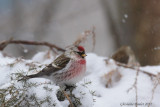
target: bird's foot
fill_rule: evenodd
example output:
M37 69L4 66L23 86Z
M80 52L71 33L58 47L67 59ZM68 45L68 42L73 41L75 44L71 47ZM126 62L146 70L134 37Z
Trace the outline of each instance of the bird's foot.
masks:
M64 101L66 97L67 99L68 100L70 104L69 103L69 107L75 107L72 102L71 98L69 96L71 95L69 95L63 90L58 90L57 94L56 95L58 100L60 101Z
M58 100L60 101L64 101L65 100L65 96L63 92L61 91L63 90L58 90L57 94L56 95Z
M71 104L67 107L78 107L83 104L80 102L80 98L74 97L76 96L72 94L71 98L72 102L72 106Z
M65 99L65 98L64 91L68 97L72 97L73 96L72 93L73 89L76 88L76 85L69 85L71 86L67 85L63 85L65 86L60 86L60 88L57 93L58 94L56 94L59 101L64 101Z
M79 107L81 104L80 99L74 96L76 95L72 94L72 92L74 89L74 88L78 87L75 85L66 85L62 87L60 87L60 91L59 89L57 93L56 96L57 94L57 99L60 101L64 101L66 97L67 99L70 103L68 107Z
M73 89L77 87L76 85L66 85L65 91L69 91L68 90L72 93Z

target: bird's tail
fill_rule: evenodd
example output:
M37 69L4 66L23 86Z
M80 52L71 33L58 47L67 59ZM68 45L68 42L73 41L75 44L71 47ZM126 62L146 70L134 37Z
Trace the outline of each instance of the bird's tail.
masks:
M33 78L37 77L37 74L33 74L33 75L24 76L20 79L17 81L25 81L31 78Z

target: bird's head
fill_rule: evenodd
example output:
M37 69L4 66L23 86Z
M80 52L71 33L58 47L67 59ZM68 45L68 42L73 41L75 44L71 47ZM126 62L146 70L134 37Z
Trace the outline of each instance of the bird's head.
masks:
M88 55L85 54L85 50L83 46L73 46L69 48L70 52L79 57L84 58Z
M80 56L80 57L84 58L88 55L85 54L85 50L83 46L76 46L76 47L78 51L76 51L74 52Z

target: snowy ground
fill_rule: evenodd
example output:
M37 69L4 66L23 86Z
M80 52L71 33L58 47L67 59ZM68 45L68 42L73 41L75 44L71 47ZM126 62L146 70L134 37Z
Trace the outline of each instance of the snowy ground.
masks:
M87 69L85 77L80 82L76 84L78 86L73 90L73 94L80 99L81 107L135 107L136 99L136 91L134 87L130 89L133 85L135 81L136 73L138 71L131 69L127 68L119 67L115 64L113 60L109 60L109 63L106 63L104 60L108 58L102 57L92 53L88 53L86 58L87 62ZM34 73L40 70L45 67L45 64L49 64L55 58L51 55L49 59L46 52L40 52L34 56L31 60L25 60L20 58L16 59L17 58L6 57L0 52L0 96L4 88L10 90L4 99L9 102L12 97L11 92L13 92L11 87L12 85L15 89L19 89L16 96L17 100L13 104L13 106L19 103L24 96L31 100L26 100L35 105L33 96L34 94L39 101L36 103L41 103L42 107L50 106L63 107L68 107L69 102L66 98L64 101L59 101L56 96L57 91L59 90L59 86L57 86L49 80L41 78L36 78L28 80L25 84L22 81L18 82L14 79L18 78L12 73L22 73L25 75ZM144 73L140 72L137 79L137 89L138 107L148 107L150 102L150 107L159 107L160 103L159 101L160 97L160 86L158 85L154 92L154 96L151 102L152 96L152 90L155 85L150 76ZM144 70L151 73L155 74L160 71L160 66L147 66L147 67L140 68ZM112 74L112 80L108 86L106 87L108 79L107 74L112 71L120 72ZM31 86L26 86L27 83L31 83ZM0 98L0 106L2 102ZM25 90L20 89L26 89Z

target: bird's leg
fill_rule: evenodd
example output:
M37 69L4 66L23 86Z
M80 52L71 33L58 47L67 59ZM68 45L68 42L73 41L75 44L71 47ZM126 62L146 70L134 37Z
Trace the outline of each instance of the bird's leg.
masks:
M66 85L65 91L66 89L66 91L69 90L70 92L71 95L73 90L75 87L76 89L76 85Z
M74 107L72 102L68 94L64 91L66 88L67 87L61 87L60 85L60 89L57 93L57 97L59 101L64 101L65 100L65 96L66 97L70 104L70 107Z
M72 90L73 92L74 88L78 87L75 85L69 85L71 86L66 85L66 91L68 89L70 92L70 97L72 101L72 105L73 103L74 107L77 107L81 105L83 104L80 102L80 98L77 98L73 93L72 95ZM69 107L72 107L70 103Z
M65 100L65 96L61 89L59 90L58 91L56 94L58 100L60 101L64 101Z
M67 89L70 93L70 98L72 101L72 106L71 104L67 107L72 107L73 104L75 106L73 107L77 107L83 104L80 102L80 98L78 98L71 92L75 89L74 88L78 87L75 85L70 85L69 87L67 84L65 89L67 92Z
M59 101L64 101L66 97L69 102L70 103L68 107L76 107L80 105L82 105L80 101L80 98L78 98L73 94L72 93L73 89L76 88L76 85L68 86L70 85L66 85L64 86L60 86L60 89L57 93L57 97ZM70 93L67 93L68 92Z

